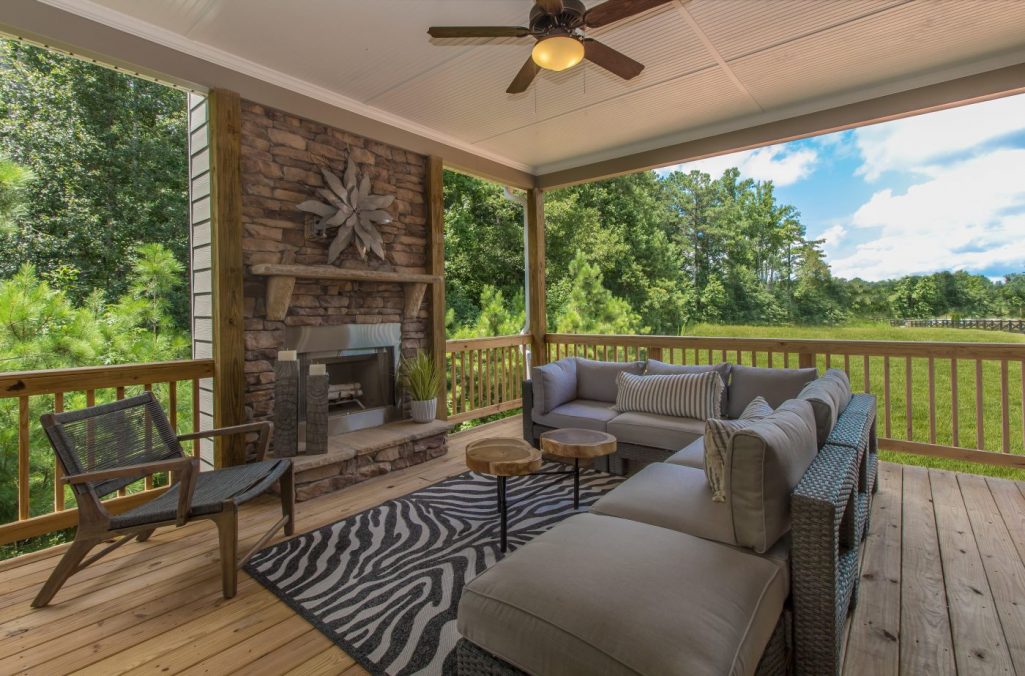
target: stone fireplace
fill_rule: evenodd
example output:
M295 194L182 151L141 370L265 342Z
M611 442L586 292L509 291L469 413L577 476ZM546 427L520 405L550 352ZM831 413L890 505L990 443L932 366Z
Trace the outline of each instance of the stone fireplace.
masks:
M349 324L316 327L310 326L287 327L285 333L285 349L297 350L299 362L299 401L300 439L304 436L306 378L311 364L318 363L325 364L329 379L329 411L328 418L329 436L382 425L400 419L401 413L396 388L396 378L401 346L401 325L397 323L379 324Z
M419 426L407 420L402 396L394 379L400 358L429 347L429 329L434 311L427 288L441 280L428 274L428 231L426 211L426 157L254 103L241 101L241 147L246 395L246 416L252 420L270 420L273 413L274 361L279 350L293 349L300 353L300 378L307 376L310 363L325 363L333 386L328 454L296 458L296 498L303 499L444 454L447 426L443 421ZM309 215L297 207L319 195L326 184L322 168L340 176L351 159L373 195L394 196L386 208L390 219L377 225L385 255L362 257L355 247L346 247L332 265L328 265L328 239L312 237ZM302 408L305 388L301 382L299 391Z

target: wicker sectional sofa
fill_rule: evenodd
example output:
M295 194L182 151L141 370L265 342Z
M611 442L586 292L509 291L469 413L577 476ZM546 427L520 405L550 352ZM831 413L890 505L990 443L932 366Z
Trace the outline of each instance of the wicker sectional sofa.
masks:
M868 395L846 395L841 408L809 403L816 386L813 382L799 400L779 402L774 419L755 429L735 456L734 482L727 502L714 502L699 457L700 437L674 452L664 449L659 460L644 467L594 505L590 512L569 518L496 564L465 586L459 610L458 674L838 674L843 623L857 599L859 549L867 530L871 497L876 481L875 399ZM750 502L751 491L760 491L758 501Z

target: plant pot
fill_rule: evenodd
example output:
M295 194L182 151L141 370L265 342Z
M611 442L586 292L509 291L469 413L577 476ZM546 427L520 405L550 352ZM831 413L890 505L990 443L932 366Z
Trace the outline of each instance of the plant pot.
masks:
M436 416L437 406L437 398L433 399L419 401L415 400L411 401L411 409L412 419L418 423L428 423L434 420Z

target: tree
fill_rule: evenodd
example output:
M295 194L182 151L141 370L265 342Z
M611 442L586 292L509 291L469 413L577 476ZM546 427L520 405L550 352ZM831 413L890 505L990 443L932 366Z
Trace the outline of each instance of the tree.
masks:
M6 158L0 157L0 233L11 233L16 227L14 221L25 210L26 196L26 187L34 176L31 171Z
M603 286L602 276L597 266L588 262L582 253L577 255L569 265L569 274L572 281L569 297L556 318L556 330L561 333L621 334L646 333L646 329L641 329L639 316L631 310L630 305L624 300L615 296Z
M133 264L132 252L139 243L162 243L184 267L188 262L188 189L186 95L180 91L58 53L3 39L0 44L0 152L32 173L23 190L29 198L13 227L0 234L0 245L6 253L0 263L0 277L10 277L28 262L44 277L65 265L78 269L77 283L66 291L74 302L81 302L98 288L110 302L126 294ZM177 326L188 328L188 287L178 286L168 303Z
M1008 308L1017 314L1019 318L1025 318L1025 274L1021 273L1005 275L1003 284L1001 288L1001 295Z

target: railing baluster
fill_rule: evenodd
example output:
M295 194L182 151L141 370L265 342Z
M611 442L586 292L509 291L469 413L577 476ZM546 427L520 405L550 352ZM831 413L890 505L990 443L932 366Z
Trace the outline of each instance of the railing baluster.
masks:
M844 370L849 377L851 372L850 365L850 355L845 353L844 358Z
M934 359L931 355L928 359L928 393L929 437L930 443L935 444L936 440L935 383Z
M825 354L825 367L827 370L832 367L831 360L831 353L827 352Z
M751 366L753 367L757 367L757 352L753 349L751 352Z
M457 399L458 395L457 388L458 383L456 375L456 353L448 351L447 355L450 384L447 391L447 397L448 401L447 405L450 415L454 415L458 412L457 407Z
M1002 453L1010 453L1010 423L1009 400L1009 381L1008 364L1007 360L1001 360L1000 364L1001 374L1001 435Z
M787 350L783 352L784 364L784 368L790 368L790 354Z
M17 465L18 485L18 520L27 520L30 516L30 495L29 491L30 483L30 459L29 396L20 396L19 401L18 434L18 461Z
M65 507L65 494L63 480L63 471L58 457L54 453L54 511L63 511ZM64 410L64 392L56 392L54 395L54 413L62 413Z
M192 402L193 424L193 432L197 432L201 430L200 397L200 379L195 377L192 381ZM198 438L193 441L193 457L197 458L201 458L201 444Z
M906 439L910 441L913 440L913 432L912 387L912 364L911 357L905 357L905 401L906 433Z
M465 362L466 360L466 350L461 350L459 354L460 370L460 397L461 403L459 411L464 413L467 409L467 391L466 368Z
M975 359L976 393L976 445L977 449L982 450L985 444L984 417L983 398L983 371L981 359Z
M145 439L145 443L147 450L152 449L152 427L149 423L149 417L147 413L147 421ZM144 478L144 487L147 491L153 488L153 475L146 475ZM152 392L152 384L148 383L144 385L144 390L147 392ZM123 398L124 395L123 388L118 388L118 399ZM119 495L124 495L127 490L123 488L119 490Z
M773 368L773 362L774 354L771 350L767 352L767 365L769 368Z
M890 369L889 356L884 356L884 423L885 437L892 438L890 397L891 393L890 382Z
M959 447L959 403L958 398L959 392L958 369L958 362L955 356L950 359L951 387L951 420L952 446Z
M863 355L863 390L866 394L871 392L870 374L870 357L867 355Z

